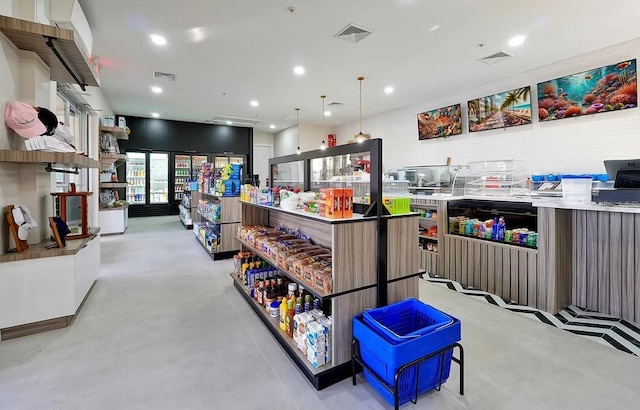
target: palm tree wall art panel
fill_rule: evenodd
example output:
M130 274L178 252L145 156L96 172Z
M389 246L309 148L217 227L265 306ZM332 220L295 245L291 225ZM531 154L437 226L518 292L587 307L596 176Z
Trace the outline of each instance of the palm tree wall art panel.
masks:
M457 104L428 111L418 114L418 134L419 140L424 140L438 138L442 138L451 136L461 134L462 130L461 109L461 104Z
M469 131L473 132L517 126L531 124L532 119L531 114L531 103L530 99L531 91L531 87L527 86L484 97L471 100L467 103L469 123Z
M637 107L637 82L636 59L626 61L582 72L537 84L538 96L538 117L541 122L626 109Z

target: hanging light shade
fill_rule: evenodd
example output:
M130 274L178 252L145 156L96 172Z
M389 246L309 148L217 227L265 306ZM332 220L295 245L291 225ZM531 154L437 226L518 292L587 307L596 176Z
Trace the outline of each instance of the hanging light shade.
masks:
M300 108L295 108L296 114L296 123L297 141L297 145L296 154L300 155L301 152L299 144L299 114Z
M355 135L355 139L357 143L361 143L367 139L368 137L368 134L365 139L365 134L362 133L362 82L364 79L363 75L356 78L359 82L359 91L360 89L359 96L359 133Z

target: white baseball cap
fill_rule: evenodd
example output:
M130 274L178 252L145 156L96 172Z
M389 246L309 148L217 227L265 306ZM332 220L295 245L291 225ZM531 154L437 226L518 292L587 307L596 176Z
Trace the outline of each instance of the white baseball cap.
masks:
M38 226L36 221L33 218L29 210L26 206L22 205L17 205L12 209L12 213L14 221L18 226L18 238L21 240L27 240L29 230L33 228Z

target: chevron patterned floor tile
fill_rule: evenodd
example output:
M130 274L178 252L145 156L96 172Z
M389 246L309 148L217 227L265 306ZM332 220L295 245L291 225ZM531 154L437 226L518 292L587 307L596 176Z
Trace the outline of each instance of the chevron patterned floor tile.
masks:
M634 324L622 319L583 308L573 305L555 315L527 306L520 305L514 302L506 300L498 296L463 285L455 281L429 274L423 278L431 283L466 295L508 310L520 315L564 330L609 347L617 349L635 356L640 356L640 328Z

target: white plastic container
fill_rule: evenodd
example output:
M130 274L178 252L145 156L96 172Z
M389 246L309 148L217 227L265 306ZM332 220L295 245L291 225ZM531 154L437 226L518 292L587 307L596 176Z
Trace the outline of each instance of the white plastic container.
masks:
M562 184L563 202L568 203L590 203L592 198L592 178L588 176L577 176L573 177L562 177Z

